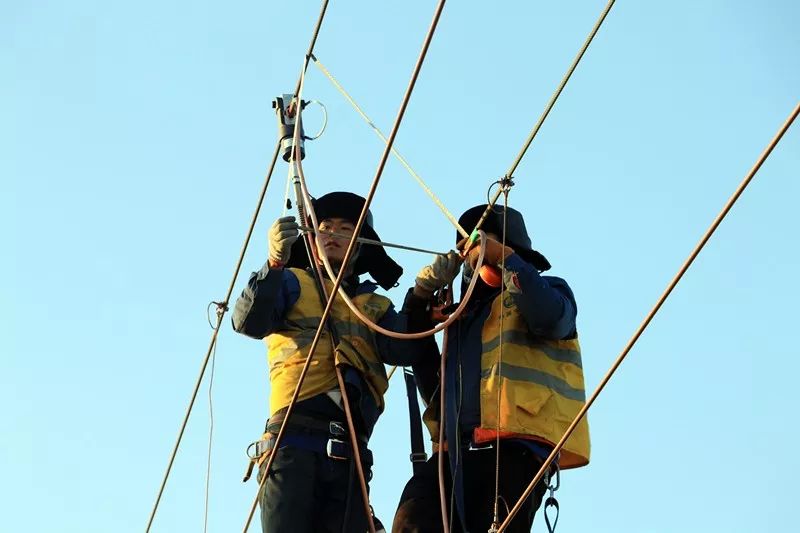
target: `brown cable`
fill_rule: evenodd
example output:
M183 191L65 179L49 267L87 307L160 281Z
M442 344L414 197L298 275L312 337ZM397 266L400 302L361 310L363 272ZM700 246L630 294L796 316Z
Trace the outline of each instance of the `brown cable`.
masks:
M565 433L556 445L522 495L499 528L499 532L504 531L530 495L577 426L605 387L676 286L741 195L800 112L800 103L798 103L760 156L757 161L739 185L669 284L622 351L591 396L568 427Z
M366 218L370 204L374 196L389 154L412 93L446 0L439 0L432 22L427 33L410 81L405 93L386 146L380 161L358 220L344 256L339 274L334 281L330 296L325 307L314 337L309 348L309 354L304 365L296 387L287 409L286 414L275 440L273 450L279 449L279 445L286 428L286 421L288 420L299 395L300 388L309 368L312 358L320 339L324 325L331 312L336 293L347 269L347 265L352 256L355 249L356 239L360 232ZM249 527L258 501L258 493L269 475L269 471L276 453L271 453L268 459L256 497L251 507L244 529L245 533ZM299 129L295 128L295 136ZM307 64L309 56L305 58Z
M607 4L596 22L560 83L548 102L543 112L537 121L516 158L504 176L509 179L512 177L542 126L578 65L594 38L614 4L616 0L610 0ZM490 201L481 217L472 232L480 229L502 193L502 188L501 186Z
M280 149L280 139L276 144L274 153L252 218L230 283L223 302L226 304L218 315L218 319L207 352L205 356L182 423L174 446L152 510L146 528L146 533L150 531L171 471L201 384L215 345L228 303L233 292L251 238L277 161ZM327 7L329 0L324 0L312 37L306 57L308 58L313 51Z
M510 178L513 175L543 124L575 70L614 4L616 0L610 0L607 4L589 34L556 90L551 97L543 112L525 142L521 150L505 175Z
M471 298L477 283L478 276L474 276L469 284L462 300L454 311L450 314L446 320L438 324L434 328L421 332L405 333L389 330L377 324L364 314L355 304L343 288L339 287L338 294L349 308L359 319L363 323L372 330L387 336L399 339L410 340L426 338L446 329L451 324L460 317ZM307 211L312 220L313 225L318 228L319 224L307 187L302 164L298 161L297 165L298 175ZM335 274L324 250L320 257L329 277L334 278ZM475 270L477 271L483 265L485 248L481 247Z
M255 227L279 153L280 141L278 141L268 170L243 244L225 297L223 301L226 305L221 306L216 326L214 330L205 356L202 362L199 374L194 387L175 443L152 510L146 528L146 533L150 531L177 454L207 367L216 343L222 321L237 280L244 258L247 249Z
M438 453L437 464L439 483L439 495L442 518L443 532L450 533L450 528L448 514L444 470L444 454L446 409L445 388L445 381L446 359L448 340L448 330L445 330L443 335L439 374L440 381L439 388L440 403L438 445ZM475 277L478 277L476 272Z
M368 522L369 533L376 533L372 513L366 479L363 468L359 446L348 395L340 366L336 365L335 370L340 392L342 396L342 406L344 410L353 453L353 459L359 481L361 496ZM324 284L324 277L319 264L319 259L316 247L316 242L313 235L309 235L308 244L316 279L321 295L322 301L327 301L331 296L327 291ZM334 334L336 328L329 322ZM299 156L299 146L295 154ZM336 334L336 342L340 340ZM298 122L300 117L298 112ZM347 498L351 497L348 493Z

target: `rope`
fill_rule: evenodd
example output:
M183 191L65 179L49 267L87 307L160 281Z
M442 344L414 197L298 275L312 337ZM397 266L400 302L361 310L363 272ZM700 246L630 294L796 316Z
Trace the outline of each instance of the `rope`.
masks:
M539 119L533 128L516 158L506 173L504 179L511 179L516 170L543 124L588 48L614 4L616 0L610 0L605 7L567 71L556 90L551 97ZM487 207L473 230L473 234L480 229L502 193L502 186L488 203Z
M164 491L181 442L206 369L214 347L224 315L224 311L218 315L218 320L201 367L197 380L192 392L189 403L174 446L152 510L146 528L146 533L150 531ZM280 141L278 141L257 202L234 272L223 302L227 303L231 298L244 258L248 246L253 233L280 150ZM313 51L328 4L328 0L324 0L306 56L310 55ZM299 91L300 80L298 80L298 88L295 92Z
M468 234L452 214L401 154L392 146L391 152L417 182L462 236L468 238ZM372 129L381 140L388 145L388 139L367 115L359 105L337 80L319 60L316 56L312 55L311 58L319 69L331 82L334 86L345 98L350 103L353 108Z
M505 520L499 531L503 532L543 476L545 472L561 450L568 439L612 377L679 282L756 174L800 112L800 103L798 103L750 170L697 244L631 338L591 396L567 429L565 433L556 445Z
M381 246L405 250L436 255L446 255L447 252L441 252L388 242L365 238L359 236L356 241L362 244ZM353 236L330 231L320 230L315 230L314 228L302 225L299 225L299 229L306 232L323 234L350 240L349 239Z
M437 464L439 483L439 497L443 528L443 532L449 533L451 531L450 526L447 505L447 499L445 487L444 464L444 452L446 409L445 384L446 358L448 343L448 330L445 330L443 335L439 374L440 380L439 388L440 402L438 445L438 451Z
M368 528L370 533L376 533L370 504L366 478L363 469L358 439L355 430L348 394L340 366L336 366L335 370L340 391L353 453L353 462L350 467L354 465L358 476L361 493L366 515L368 519ZM328 293L324 284L324 277L318 262L318 258L314 240L310 237L307 241L308 249L311 255L310 262L314 267L315 279L318 289L322 305L331 297ZM338 345L340 338L335 326L331 322L327 321L334 345ZM301 211L302 203L298 197L298 212L302 215ZM350 494L348 490L347 502L349 507ZM302 122L298 113L298 123ZM348 515L346 511L345 522Z
M191 413L216 342L227 305L226 304L230 299L243 262L246 251L253 233L258 216L264 200L279 153L280 141L275 144L275 150L270 164L243 244L234 271L232 278L223 301L222 312L218 313L218 319L210 340L206 354L202 362L199 374L195 384L175 443L169 459L167 467L158 491L157 496L146 527L146 533L150 531L162 497Z
M345 253L339 275L335 278L332 289L309 349L309 354L299 376L297 385L287 408L286 414L275 440L273 449L278 450L286 427L286 422L289 418L299 395L300 388L304 380L314 353L321 337L324 324L331 312L336 293L342 282L348 262L352 258L356 242L355 237L359 234L367 216L368 210L380 180L392 144L395 138L426 55L446 0L439 0L432 22L424 41L423 46L416 64L396 118L385 150L381 158L364 205ZM247 519L244 529L245 533L249 527L258 501L258 494L269 476L269 471L276 453L272 453L267 460L266 467L258 490ZM298 88L298 93L304 78L304 69ZM300 130L295 126L295 138ZM299 143L295 142L295 149L298 149ZM295 161L299 161L300 157L295 157ZM306 65L310 54L306 58Z
M460 304L448 317L445 321L438 324L433 328L422 332L404 333L389 330L377 324L364 314L355 304L343 288L338 287L338 294L350 309L359 319L363 323L372 330L390 337L407 340L419 339L431 336L445 329L460 317L470 299L477 284L478 277L474 276L470 282ZM306 184L305 176L301 164L298 160L297 165L298 173L308 213L315 228L320 226L314 210ZM320 256L323 265L331 279L337 277L327 257L327 253L323 250ZM476 270L482 266L484 259L484 249L481 247ZM354 237L358 234L358 228L354 232L352 241L358 240Z
M499 523L499 503L500 497L499 492L500 470L500 418L502 397L501 392L502 387L501 380L501 370L503 366L504 326L504 298L506 293L505 280L505 254L503 254L500 267L501 272L500 311L500 330L498 351L497 384L496 436L495 443L496 460L495 469L495 491L494 512L492 529L496 529ZM508 188L501 186L504 190L504 202L502 236L502 244L504 250L506 245L507 233Z
M209 419L210 417L208 444L206 478L204 512L204 533L208 532L208 516L210 497L210 486L211 472L212 450L214 423L213 402L213 397L212 393L215 370L216 351L217 347L215 343L211 359L211 368L209 376L208 393Z
M595 36L600 28L615 2L615 0L609 0L581 48L563 78L528 137L524 145L505 175L505 176L512 177L534 139L556 102Z

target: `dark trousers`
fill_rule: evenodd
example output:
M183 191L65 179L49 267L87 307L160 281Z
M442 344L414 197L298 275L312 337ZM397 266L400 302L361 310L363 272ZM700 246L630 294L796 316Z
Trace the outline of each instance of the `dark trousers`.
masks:
M456 510L450 511L452 485L448 458L445 451L445 489L452 532L486 533L491 525L494 511L496 450L490 449L463 451L463 487L466 516L466 529L461 524ZM434 454L422 467L422 471L412 477L403 491L393 524L392 533L443 533L439 492L438 469L438 454ZM532 451L516 443L501 443L500 455L499 514L501 523L537 472L543 462ZM534 516L541 503L546 487L540 482L507 529L509 533L530 532Z
M368 523L362 501L361 490L352 460L337 460L320 453L287 446L278 450L272 466L272 470L259 497L263 533L336 533L348 532L365 533L368 529ZM365 474L369 480L371 464L364 464Z

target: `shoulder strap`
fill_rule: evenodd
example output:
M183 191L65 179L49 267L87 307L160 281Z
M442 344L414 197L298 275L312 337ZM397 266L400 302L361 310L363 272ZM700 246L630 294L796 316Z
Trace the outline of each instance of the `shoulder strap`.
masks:
M405 381L408 400L411 450L410 458L414 473L418 474L421 467L427 460L427 455L425 451L422 422L417 396L417 389L414 374L410 369L403 368L403 373Z

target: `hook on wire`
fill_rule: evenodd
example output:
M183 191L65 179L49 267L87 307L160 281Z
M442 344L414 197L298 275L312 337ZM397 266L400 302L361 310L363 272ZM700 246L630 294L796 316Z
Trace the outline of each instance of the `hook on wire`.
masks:
M216 306L216 313L218 320L219 320L225 312L229 311L229 306L228 308L227 302L223 301L219 302L215 301L212 301L208 303L206 314L208 323L212 330L217 330L218 328L213 323L210 317L210 312L212 305Z
M503 211L502 210L498 211L498 206L492 202L492 192L496 187L500 187L500 194L506 194L506 196L515 183L512 176L506 176L491 183L486 193L487 201L487 205L491 205L492 212L499 214Z
M321 102L317 100L312 100L303 103L303 109L305 109L308 105L313 104L317 104L322 108L323 116L323 123L320 130L316 134L312 136L304 136L304 140L312 141L317 139L322 136L325 131L327 127L328 121L328 115L326 106Z

